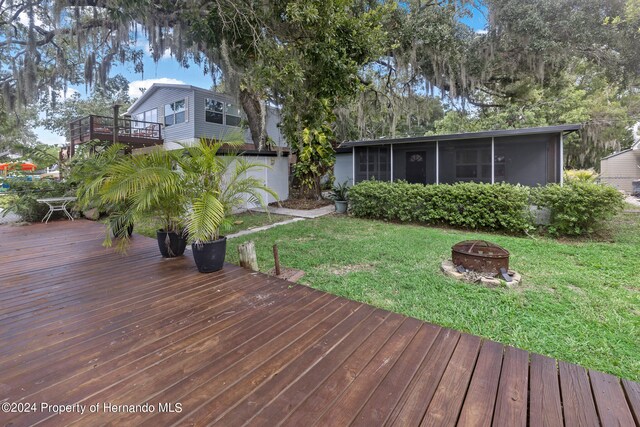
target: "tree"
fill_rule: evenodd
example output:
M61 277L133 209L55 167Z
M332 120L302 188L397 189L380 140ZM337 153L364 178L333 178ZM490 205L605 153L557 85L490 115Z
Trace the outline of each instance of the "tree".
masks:
M69 122L82 116L92 115L113 116L113 104L119 104L123 106L122 109L126 109L131 104L131 100L128 94L129 83L125 77L119 74L106 80L104 85L94 87L89 98L82 98L79 93L73 93L69 98L57 102L52 106L50 102L46 98L41 101L41 108L45 113L45 117L40 120L40 125L62 136L69 138Z
M18 145L25 146L32 146L37 143L37 138L35 134L32 130L37 120L37 114L35 108L25 108L18 111L9 111L0 103L0 159L10 154L19 154Z
M65 92L68 84L95 83L102 86L106 83L111 65L117 60L123 63L128 61L133 62L137 70L142 70L142 50L131 43L130 32L132 19L118 12L119 1L113 2L58 0L37 2L25 0L19 1L0 2L0 84L2 88L2 100L8 111L14 111L17 107L31 105L36 101L48 96L54 105L58 94Z

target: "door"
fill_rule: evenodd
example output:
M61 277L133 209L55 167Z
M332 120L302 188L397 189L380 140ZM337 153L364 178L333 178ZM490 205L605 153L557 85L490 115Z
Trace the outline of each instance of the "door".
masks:
M415 151L411 152L406 152L406 180L410 183L426 183L426 152L422 151Z

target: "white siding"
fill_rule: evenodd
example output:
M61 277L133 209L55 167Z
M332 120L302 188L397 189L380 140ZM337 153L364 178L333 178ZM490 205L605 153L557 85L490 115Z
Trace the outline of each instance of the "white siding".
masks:
M265 157L266 164L270 166L271 168L267 170L267 185L278 194L280 200L284 200L288 199L289 193L289 161L288 157L275 157ZM276 201L270 194L268 197L270 203Z
M640 178L640 150L630 150L601 160L601 169L600 180L615 187L630 194L632 190L632 181Z
M212 92L204 90L194 90L194 113L195 117L194 122L194 137L197 139L203 137L208 138L223 139L228 135L235 133L242 133L242 127L229 126L222 124L212 123L206 121L205 98L215 99L224 103L231 103L238 106L238 103L230 97L220 94L213 94Z
M185 142L192 141L194 136L193 132L194 114L194 96L193 91L186 88L157 88L145 101L130 112L132 116L141 112L147 111L154 108L158 108L158 121L164 124L164 105L183 99L187 99L186 108L186 119L184 123L172 125L167 127L163 126L163 130L162 134L165 148L170 149L178 148L177 142Z
M266 126L266 131L268 136L274 141L277 146L282 147L286 147L287 145L285 139L280 130L279 126L281 119L279 110L275 108L267 107Z
M192 142L202 137L221 139L226 135L232 132L241 131L242 128L206 122L205 117L205 98L213 98L225 102L237 104L231 97L221 94L216 94L204 89L188 87L183 88L163 87L157 87L147 99L130 112L131 116L154 108L158 108L158 121L164 124L164 106L179 99L187 99L187 120L183 123L163 128L164 148L169 149L179 148L178 142ZM278 194L280 201L288 198L289 157L264 156L246 156L249 161L268 165L272 169L260 169L251 174L261 179ZM278 109L269 108L267 119L267 134L280 146L286 145L277 125L279 121ZM268 203L275 201L274 197L265 192L264 196ZM251 143L251 139L247 130L245 137L246 143Z
M335 184L340 184L347 181L349 186L353 185L353 172L352 153L337 153L336 156L336 161L334 166L334 170Z
M288 168L289 166L287 157L263 156L247 156L246 158L249 162L268 166L264 168L257 168L250 171L248 175L261 180L278 195L278 200L286 200L288 197ZM263 190L262 196L267 204L277 200L267 192ZM245 197L244 209L250 209L258 206L247 202ZM233 164L229 170L233 170Z

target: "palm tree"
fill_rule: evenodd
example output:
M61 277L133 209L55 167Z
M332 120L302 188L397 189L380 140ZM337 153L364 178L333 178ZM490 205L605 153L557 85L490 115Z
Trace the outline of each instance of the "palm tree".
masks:
M112 164L106 170L106 177L99 191L104 203L122 203L126 201L127 208L114 217L124 222L137 221L152 216L159 217L167 231L181 232L184 226L190 242L200 249L204 244L222 239L220 234L229 228L231 222L229 216L234 209L241 208L246 202L266 208L265 194L270 194L277 199L277 194L256 177L250 176L251 171L269 166L251 162L238 154L236 149L243 144L242 136L236 134L224 141L201 139L196 144L181 144L181 149L170 151L158 150L147 154L127 156ZM128 241L124 235L119 248L123 249Z
M191 145L183 144L183 152L178 158L178 166L182 174L182 181L188 205L186 220L187 230L192 243L199 245L203 243L218 240L221 232L227 230L230 225L229 216L234 209L242 207L246 202L266 208L266 203L263 194L270 194L277 199L277 194L259 179L249 175L251 171L268 167L267 165L250 162L245 158L237 155L237 148L244 143L242 139L233 139L226 141L209 140L202 138L197 144Z

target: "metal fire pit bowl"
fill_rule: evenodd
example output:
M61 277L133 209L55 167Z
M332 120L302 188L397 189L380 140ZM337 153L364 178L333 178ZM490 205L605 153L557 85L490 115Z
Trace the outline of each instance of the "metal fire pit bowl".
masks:
M452 261L455 266L460 265L469 270L483 273L498 274L503 267L507 272L509 269L509 252L503 248L495 244L482 240L469 240L457 243L452 248Z

